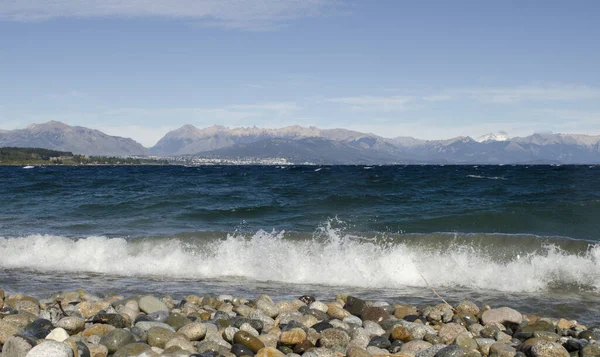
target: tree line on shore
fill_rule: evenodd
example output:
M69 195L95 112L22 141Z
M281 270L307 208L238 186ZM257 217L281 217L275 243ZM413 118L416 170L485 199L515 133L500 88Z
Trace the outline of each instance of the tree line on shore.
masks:
M142 165L146 164L159 165L164 165L169 164L167 160L131 157L109 157L95 156L77 155L67 151L61 151L39 148L1 147L0 148L0 165L95 165Z

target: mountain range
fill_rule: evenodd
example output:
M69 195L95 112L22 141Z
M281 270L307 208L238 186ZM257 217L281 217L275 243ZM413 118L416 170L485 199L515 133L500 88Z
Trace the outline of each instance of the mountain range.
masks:
M73 152L77 154L108 156L174 156L193 155L214 158L232 159L247 158L265 159L272 158L284 158L293 163L338 164L400 164L421 163L476 164L513 164L517 163L568 164L600 163L600 136L569 134L538 133L525 137L509 137L505 132L491 133L475 139L468 137L459 137L443 140L422 140L410 137L385 138L377 135L342 129L321 129L314 127L291 126L279 129L245 128L228 128L217 125L202 129L187 124L168 133L151 148L146 148L132 139L108 135L97 130L52 121L41 124L33 124L24 129L0 132L0 147L34 147Z

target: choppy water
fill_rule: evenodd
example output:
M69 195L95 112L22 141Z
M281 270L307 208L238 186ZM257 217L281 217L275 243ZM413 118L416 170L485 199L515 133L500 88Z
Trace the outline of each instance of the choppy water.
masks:
M467 297L481 303L512 306L527 312L575 318L600 323L600 166L413 166L367 167L358 166L304 167L55 167L26 169L0 166L0 288L37 295L81 287L99 293L168 293L180 296L189 293L227 293L253 297L262 292L283 299L309 293L328 299L341 291L371 298L426 304L438 302L424 278L451 302Z

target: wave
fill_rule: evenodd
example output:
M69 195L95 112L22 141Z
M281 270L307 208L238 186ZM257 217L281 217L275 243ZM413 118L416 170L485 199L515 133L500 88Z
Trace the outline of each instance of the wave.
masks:
M41 272L82 272L129 276L151 276L193 279L218 279L235 277L258 281L275 281L289 283L374 288L426 287L425 279L435 286L458 287L509 292L531 292L575 287L587 291L600 291L600 245L577 241L539 239L531 236L437 234L424 236L369 237L346 233L327 226L308 238L283 232L266 232L262 230L252 234L229 234L219 240L214 232L202 238L189 234L179 237L152 237L141 239L110 238L97 236L78 239L48 235L0 238L0 269L23 269Z
M506 178L498 176L491 176L473 175L471 174L466 176L470 178L482 179L499 180L506 180Z

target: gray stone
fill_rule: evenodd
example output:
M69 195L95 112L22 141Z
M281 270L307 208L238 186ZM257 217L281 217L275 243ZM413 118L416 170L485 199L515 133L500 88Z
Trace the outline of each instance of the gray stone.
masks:
M166 321L170 314L169 315L169 311L163 310L157 310L159 311L155 311L146 315L146 317L153 321L163 322L167 322Z
M363 328L356 328L351 334L351 344L353 344L364 349L365 348L369 345L371 339L369 333Z
M74 316L63 317L55 326L62 328L67 331L71 335L76 334L79 332L83 331L85 324L85 320L82 318Z
M149 345L142 343L132 343L122 347L114 353L113 357L128 357L147 356L151 349Z
M425 350L433 346L431 343L424 341L418 340L414 340L403 344L400 351L401 353L412 354Z
M476 341L472 338L468 332L463 332L456 336L454 343L455 344L460 346L466 350L476 350L478 349L478 345Z
M360 326L364 325L362 319L356 316L352 315L351 315L344 318L343 321L344 322L348 324L352 324Z
M371 336L381 336L385 334L385 331L379 324L372 321L363 321L363 326L367 333Z
M276 317L279 313L279 309L276 304L270 301L263 299L259 299L256 304L257 309L261 310L265 315L270 317L272 318Z
M459 346L455 345L451 345L443 348L438 351L434 356L437 357L463 357L466 353L466 351Z
M28 352L35 346L35 341L31 341L23 337L17 335L9 337L3 346L2 351L2 357L25 357Z
M207 326L203 323L195 322L182 326L177 332L182 334L186 336L190 341L197 341L203 339L207 332Z
M415 354L415 357L434 357L439 351L448 346L441 344L436 344L424 350L420 351Z
M169 310L165 303L155 297L151 295L147 295L140 298L138 302L140 310L148 314L158 311L167 311Z
M149 345L160 348L164 348L166 343L173 337L173 331L162 327L155 326L149 329L147 333L147 341Z
M135 324L135 326L147 333L148 330L153 327L160 327L172 330L175 333L175 329L166 323L154 321L140 321Z
M336 346L346 347L349 343L350 339L349 335L345 332L341 330L333 328L334 329L328 329L323 331L319 340L319 344L321 347L330 348Z
M531 348L530 351L532 357L568 357L570 356L566 349L561 345L555 342L543 340L541 340L534 343Z
M114 353L122 347L128 344L136 342L136 338L130 331L122 329L114 329L110 331L102 338L100 343L108 348L109 353Z
M600 343L596 342L588 345L580 349L580 357L595 357L600 356Z
M464 301L459 302L457 306L455 308L460 315L476 315L478 314L480 310L475 303L472 302L467 300L462 300Z
M482 354L487 355L489 354L489 351L491 347L497 341L491 338L476 338L475 341L476 342L478 347L477 348Z
M171 346L169 347L164 349L162 353L159 355L162 357L188 357L190 356L190 352L178 346Z
M371 354L364 349L356 346L349 346L346 352L346 356L349 357L371 357Z
M487 310L482 314L481 318L483 325L488 325L497 323L502 324L506 323L519 324L522 322L523 318L521 314L517 311L511 308L507 307L502 307L500 308Z
M499 357L513 357L515 356L517 352L515 348L508 345L500 342L497 342L491 345L489 350L490 354L495 354Z
M73 357L74 353L70 346L64 343L55 341L45 341L40 344L34 347L27 353L26 357Z
M8 338L14 335L22 333L23 331L22 329L18 327L6 322L2 320L0 320L0 344L4 344Z
M458 335L467 331L464 327L458 324L454 323L449 323L442 326L438 332L438 337L439 335L440 341L444 344L449 344L453 343Z
M176 331L182 327L187 324L192 323L192 321L185 316L181 314L177 313L171 313L164 322L169 325L173 327Z

